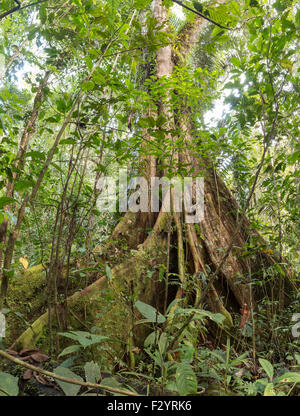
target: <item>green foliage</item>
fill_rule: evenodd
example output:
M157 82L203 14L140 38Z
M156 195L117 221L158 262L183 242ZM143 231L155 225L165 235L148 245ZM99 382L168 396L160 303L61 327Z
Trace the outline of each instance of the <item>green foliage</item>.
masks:
M49 307L66 302L66 297L87 286L91 275L105 274L109 283L115 283L113 274L101 247L99 256L94 250L103 244L122 214L100 213L96 207L97 193L96 182L102 175L117 178L119 167L127 167L132 178L141 170L140 161L150 156L158 162L157 170L170 177L194 175L194 164L174 163L174 155L187 150L197 163L209 159L234 194L241 209L245 208L253 184L258 178L252 204L247 211L253 235L245 248L234 247L244 259L261 258L259 275L251 276L251 290L264 290L263 282L275 283L283 277L288 263L299 273L299 46L300 11L297 2L285 0L270 2L259 0L189 2L194 8L216 22L234 30L225 30L212 24L206 26L191 52L183 56L182 47L196 17L188 11L180 18L169 9L171 30L161 30L151 12L151 0L118 1L76 1L69 5L59 0L53 9L44 4L2 20L0 31L0 53L8 66L0 82L0 226L7 227L7 235L1 236L0 251L5 256L9 236L16 238L11 264L4 270L12 286L25 294L16 272L24 273L19 258L26 258L30 265L41 264L47 270ZM235 325L229 330L224 314L208 312L205 304L198 310L179 301L172 302L164 314L133 296L131 313L138 311L143 319L131 325L147 325L149 332L139 353L131 338L126 345L128 354L138 362L129 377L146 380L149 392L153 384L160 391L183 395L198 394L203 384L207 390L215 383L218 394L273 395L292 394L299 384L299 367L295 354L299 346L290 336L290 316L299 306L299 296L278 315L277 304L270 293L266 293L253 314L255 320L238 329L240 315L234 311ZM81 367L86 381L99 382L102 369L112 370L105 360L97 362L95 353L107 354L113 363L120 361L107 346L110 337L91 332L70 330L58 334L74 344L56 352L59 359L67 356L84 361L87 354L94 358ZM171 75L157 80L155 56L162 46L171 45L174 69ZM34 315L47 305L22 297L20 311L9 312L26 327L30 327L27 310ZM18 395L17 378L0 372L1 395ZM186 298L191 304L207 281L203 272L190 281L191 289ZM216 337L214 346L209 345L206 323L228 335L227 340ZM66 383L59 383L66 395L78 395L81 387ZM190 315L192 320L171 349L173 336ZM84 380L70 369L60 365L55 371L70 378ZM257 363L246 351L252 350L254 344L260 357ZM43 289L40 276L29 292ZM263 258L273 255L274 265L265 267ZM0 4L1 12L9 8L11 2L5 1ZM173 283L179 284L177 273L169 273ZM116 378L108 378L105 383L118 386ZM266 242L264 246L258 239L256 231L262 234ZM22 207L24 215L20 227L16 230ZM166 269L162 267L158 273L161 283ZM235 284L250 276L237 276ZM23 148L21 143L27 136L30 140ZM50 78L42 88L42 83L48 73ZM49 348L55 349L49 334ZM121 249L114 253L118 262ZM38 184L37 192L30 198L31 193ZM221 200L225 196L218 193L215 198ZM224 111L214 121L222 106ZM200 225L197 232L204 238ZM266 155L260 167L264 149Z
M260 384L264 386L264 393L263 391L264 396L284 396L290 392L291 390L288 391L282 390L281 386L285 383L294 383L294 386L300 382L300 373L289 372L285 373L278 377L274 378L274 369L271 363L267 360L263 359L258 359L261 365L268 376L269 382L264 379L260 379L256 381L256 384L260 385Z
M94 362L87 362L84 367L85 373L86 381L92 383L98 383L99 379L100 381L101 375L100 368L98 364Z
M185 396L189 394L195 394L197 391L197 380L196 375L190 365L186 363L182 363L177 366L176 371L176 384L178 391L179 395L184 396Z
M140 312L149 322L161 324L165 322L166 318L161 314L153 307L152 306L140 301L137 301L135 304L136 307Z
M91 346L95 344L98 344L108 339L108 337L84 331L71 331L69 332L60 333L58 334L62 336L73 340L78 342L82 348L86 348ZM59 355L66 355L66 350L65 350Z
M263 368L268 376L271 382L273 380L274 370L272 364L267 360L260 358L259 361L260 364Z
M61 381L62 380L57 380L58 383L64 392L66 396L76 396L80 389L80 385L78 385ZM58 375L72 380L83 381L83 379L67 368L65 367L57 367L54 371L54 373Z
M17 396L19 391L18 382L18 378L11 375L7 373L1 372L0 373L0 396Z

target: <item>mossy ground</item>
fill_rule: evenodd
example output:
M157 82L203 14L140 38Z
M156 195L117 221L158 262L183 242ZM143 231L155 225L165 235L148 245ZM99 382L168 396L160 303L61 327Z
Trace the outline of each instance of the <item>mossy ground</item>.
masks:
M23 331L27 329L29 323L38 318L41 314L45 312L47 303L46 278L45 270L42 265L37 265L29 269L23 273L11 279L9 289L7 301L7 307L10 311L7 315L7 328L5 342L7 346Z
M96 326L100 334L109 336L111 340L110 345L113 357L123 357L129 345L138 345L138 339L144 339L145 335L142 326L135 327L135 339L133 343L132 335L134 323L141 318L135 309L134 304L137 299L148 301L157 297L159 267L166 262L165 238L159 230L151 235L144 246L134 250L129 250L131 256L123 256L119 264L111 269L111 276L87 276L87 288L82 287L79 278L72 286L68 300L68 317L66 325L57 325L56 312L52 311L53 324L52 333L52 343L57 346L56 333L65 330L86 330ZM49 346L48 319L47 306L48 302L45 273L42 266L37 266L12 281L9 292L8 305L14 312L21 313L24 319L19 321L12 312L8 322L10 327L6 341L7 346L17 339L14 349L29 348L37 346L47 353ZM59 340L59 349L65 346L65 342Z

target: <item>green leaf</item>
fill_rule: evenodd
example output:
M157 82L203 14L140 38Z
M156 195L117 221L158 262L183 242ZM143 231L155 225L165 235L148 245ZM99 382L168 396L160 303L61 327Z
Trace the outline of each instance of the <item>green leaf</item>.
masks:
M144 347L147 347L153 345L155 342L156 337L156 333L154 330L153 332L149 334L146 338L144 342Z
M42 5L40 8L39 13L42 25L43 24L46 22L47 18L47 11L45 5Z
M159 350L161 355L165 354L166 350L167 352L168 342L168 337L166 333L164 331L160 336L158 344Z
M184 346L184 350L181 353L180 358L182 362L190 364L192 363L195 351L196 351L194 347L189 345L185 345L187 346Z
M64 113L66 110L66 104L64 100L63 99L59 99L58 101L57 99L56 105L59 112Z
M26 158L31 157L32 159L36 159L45 160L45 154L41 152L37 151L29 151L31 152L27 152L25 155Z
M91 362L87 362L84 367L85 373L85 377L87 382L94 383L98 383L99 379L100 381L101 375L100 368L98 364L92 361Z
M289 3L285 0L277 0L274 4L273 2L273 6L277 11L281 12L287 8L288 4Z
M76 331L72 331L68 332L58 333L58 335L78 341L78 335Z
M95 72L93 76L93 79L95 83L100 84L104 84L106 80L104 76L100 73L99 72Z
M81 387L80 385L73 384L61 381L62 380L57 380L57 382L62 389L66 396L76 396L79 391ZM63 367L57 367L54 371L54 373L61 376L66 378L83 382L83 379L79 376L77 375L67 368Z
M234 15L240 16L240 7L237 1L234 0L230 2L230 9L236 14Z
M209 311L197 309L188 309L178 308L175 310L175 314L186 314L195 313L194 319L196 320L199 319L203 319L203 317L208 317L215 322L221 325L226 318L223 314L219 313L213 313Z
M108 339L108 337L106 336L99 335L90 333L85 331L71 331L69 332L59 333L59 335L75 340L78 342L85 348L91 345L96 344Z
M16 202L14 198L8 197L1 197L0 200L0 209L1 209L5 206Z
M274 386L273 383L268 383L265 388L264 392L264 396L276 396L276 394L274 390Z
M86 64L89 70L90 71L91 71L93 67L93 63L90 57L88 55L85 59Z
M189 394L193 394L197 392L197 379L195 374L190 364L184 363L182 363L177 366L176 377L176 383L178 390L178 391L181 396L185 396Z
M113 280L113 276L111 268L107 265L106 266L106 272L107 280L109 281Z
M13 376L10 374L2 372L0 372L0 396L18 396L19 391L18 382L18 378Z
M175 306L177 303L182 302L183 299L174 299L169 305L166 311L167 315L169 313L173 306Z
M83 82L81 89L82 87L82 91L88 91L93 90L93 89L95 85L93 81L87 81Z
M102 387L103 386L118 388L122 388L122 385L113 377L108 377L110 378L105 378L101 383Z
M76 144L76 140L71 138L67 138L69 139L64 139L60 141L60 145L67 144L67 145L71 145Z
M17 190L15 191L24 190L33 186L34 184L35 183L31 180L22 180L18 181L15 185L15 190Z
M214 313L207 311L202 311L201 314L205 316L208 316L210 319L219 324L222 324L226 317L223 314L219 313Z
M242 65L241 64L240 60L238 58L234 57L232 57L231 60L232 64L237 67L240 68L241 68Z
M295 20L298 28L299 26L300 28L300 7L297 11L295 18Z
M259 361L260 364L268 376L270 380L273 380L274 370L272 365L268 360L260 358Z
M59 359L61 357L67 355L71 353L79 351L82 348L78 345L72 345L70 346L65 348L58 356Z
M166 318L153 307L141 301L137 301L135 304L136 307L142 315L150 321L154 323L156 322L160 324L165 322Z
M280 376L277 380L278 382L289 383L289 382L296 383L300 383L300 373L291 372L287 372Z
M203 5L201 3L194 1L193 4L194 8L201 13L203 13Z

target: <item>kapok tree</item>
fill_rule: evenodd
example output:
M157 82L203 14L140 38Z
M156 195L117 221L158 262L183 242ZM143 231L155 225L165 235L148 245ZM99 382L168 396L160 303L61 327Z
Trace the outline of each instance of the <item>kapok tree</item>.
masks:
M197 124L197 107L207 91L207 75L197 69L200 81L192 78L195 72L190 59L193 48L208 22L198 15L182 29L175 40L156 50L155 72L147 81L148 106L145 110L143 128L144 139L140 150L139 171L146 179L150 187L152 177L164 177L187 176L204 178L204 219L197 224L187 222L187 207L176 213L171 192L171 212L152 213L149 205L149 212L126 213L114 230L99 260L107 264L107 275L98 277L90 286L68 298L68 305L80 311L88 305L89 315L106 334L127 343L130 353L134 345L142 346L148 326L137 325L141 315L135 306L136 299L156 307L161 313L166 313L166 307L176 298L169 322L174 322L174 315L177 305L184 300L196 310L206 310L224 315L222 326L234 327L232 315L242 308L249 309L251 318L259 303L268 292L278 302L280 311L289 300L294 287L290 272L281 264L279 272L277 266L279 259L264 249L266 242L252 226L246 215L270 146L275 137L280 117L280 108L285 92L280 76L273 75L278 69L271 55L272 25L263 24L262 19L251 20L255 13L263 13L263 8L251 7L246 1L245 8L249 11L250 23L243 28L258 33L263 29L271 34L265 41L266 46L255 58L245 57L243 63L236 62L253 79L259 64L263 66L261 79L257 81L258 94L262 96L260 110L255 119L255 123L262 120L261 156L249 187L246 201L242 209L216 170L206 147L205 138ZM18 338L14 345L26 347L35 345L48 321L48 311ZM161 0L154 0L153 15L157 22L156 29L169 40L168 10ZM194 317L192 313L173 328L171 346L178 341ZM192 85L190 89L200 88L190 100L189 88L181 85L185 73ZM230 29L241 30L242 25L237 16L242 15L239 7ZM214 15L230 9L219 2ZM176 276L177 283L170 286L170 276ZM114 348L120 350L120 343L112 341ZM269 279L271 270L274 278ZM270 87L265 88L266 81Z

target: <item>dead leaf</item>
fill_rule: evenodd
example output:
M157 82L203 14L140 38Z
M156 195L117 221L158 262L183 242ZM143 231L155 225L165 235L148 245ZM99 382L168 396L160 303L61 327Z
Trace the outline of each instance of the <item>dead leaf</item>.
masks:
M33 354L31 353L39 352L39 349L25 349L27 348L23 349L19 352L20 357L21 356L27 356Z
M30 361L31 356L28 356L24 357L20 357L18 358L22 361Z
M240 377L242 377L244 373L244 369L243 368L239 370L235 373L235 376Z
M29 266L28 260L26 258L20 257L19 261L23 266L26 271L28 268L28 264Z
M41 384L47 386L52 386L52 384L47 381L43 376L36 374L36 372L34 372L34 376L37 381Z
M6 350L7 353L12 356L17 357L19 355L16 351L12 350Z
M32 354L30 357L35 361L39 363L41 363L49 360L50 358L50 357L46 355L39 352Z
M33 375L39 383L44 384L42 385L48 386L54 388L56 388L57 384L56 381L48 377L49 376L39 374L35 371L34 370Z
M23 380L29 380L32 376L32 370L28 369L27 369L24 374L23 376Z

